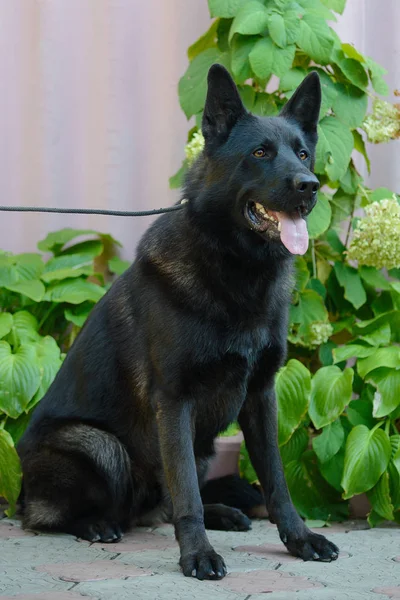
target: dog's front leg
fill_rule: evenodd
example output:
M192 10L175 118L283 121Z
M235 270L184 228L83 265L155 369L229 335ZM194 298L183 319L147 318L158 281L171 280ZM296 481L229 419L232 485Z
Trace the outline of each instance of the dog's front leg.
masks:
M267 508L272 522L276 523L278 528L281 539L291 553L306 560L317 560L328 561L335 560L338 556L339 549L324 537L309 530L299 516L291 500L284 475L283 467L278 446L277 423L277 406L273 387L271 383L267 389L249 394L239 416L239 423L243 431L248 452L264 492Z
M205 531L203 507L199 489L193 445L192 408L188 402L172 401L163 397L157 405L157 418L160 446L164 471L173 506L173 516L176 536L179 543L181 555L180 560L180 565L185 576L195 576L199 579L220 579L226 575L226 568L223 558L216 553L209 542Z

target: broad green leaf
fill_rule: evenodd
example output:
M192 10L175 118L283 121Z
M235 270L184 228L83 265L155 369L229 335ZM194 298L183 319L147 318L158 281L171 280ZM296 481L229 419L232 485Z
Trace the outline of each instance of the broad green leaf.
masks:
M18 455L15 449L13 441L10 435L7 431L0 429L0 497L4 497L9 504L9 508L6 512L9 517L14 516L16 503L18 499L21 487L22 475L20 463Z
M383 323L381 327L377 328L376 330L371 333L364 336L359 336L361 340L365 341L369 344L375 346L387 346L390 344L391 336L391 328L389 323Z
M266 28L268 24L269 13L264 5L255 0L248 0L242 4L237 13L232 24L229 35L229 41L231 41L234 34L239 33L245 35L253 35L262 33Z
M283 91L294 91L302 82L306 76L308 72L306 69L296 68L292 68L287 71L281 76L280 80L279 89Z
M374 397L373 410L373 416L376 418L381 418L388 415L400 405L400 370L381 367L375 369L369 373L367 381L372 383L376 386L377 390Z
M13 314L13 321L12 332L17 336L19 343L23 343L27 342L36 341L40 339L40 335L38 333L38 322L34 315L33 315L27 311L19 311Z
M353 426L362 425L366 425L369 429L374 426L376 422L372 415L373 405L369 400L359 399L355 399L350 402L347 408L347 416L350 422Z
M3 338L11 331L13 323L13 319L11 314L6 312L2 313L0 313L0 338Z
M247 480L251 484L252 484L258 481L258 477L253 467L246 447L245 442L242 442L240 450L239 461L239 470L241 477Z
M332 181L340 180L345 174L350 160L353 147L353 137L351 132L347 126L342 123L335 117L331 116L327 116L321 120L318 129L320 138L317 147L317 158L325 164L326 172ZM321 159L321 152L323 156Z
M311 375L307 368L298 361L292 358L278 373L276 377L275 388L278 407L278 439L279 445L286 444L294 432L300 425L308 409L311 385Z
M38 363L34 346L29 344L22 344L13 354L9 344L4 341L0 341L0 410L12 418L17 418L27 407L31 399L38 389L40 382L40 375Z
M356 269L341 262L335 262L334 269L339 284L344 288L344 297L357 309L361 307L366 302L367 298L365 290L362 284L361 277Z
M341 481L343 473L344 468L344 464L345 450L343 446L331 459L323 463L319 464L320 471L325 480L336 490L342 494L343 489L341 485Z
M300 256L296 256L295 264L295 268L296 284L295 289L300 292L304 290L308 281L310 278L310 273L308 269L307 264L304 258Z
M362 123L366 113L368 102L368 95L359 89L349 84L336 84L337 95L333 102L332 107L336 115L340 121L352 129L359 127Z
M346 4L346 0L321 0L324 5L328 8L331 9L340 14L342 14L344 10Z
M254 104L256 95L256 93L253 87L249 85L239 85L238 88L239 94L244 105L247 109L247 110L252 111L253 109Z
M64 256L73 254L84 255L94 260L98 256L99 256L103 253L105 244L99 238L94 240L88 240L69 246L63 250L60 256ZM99 233L106 243L107 239Z
M47 291L45 299L58 303L65 302L73 304L78 304L87 301L97 302L105 294L105 290L99 286L95 284L77 277L76 279L66 279L50 286Z
M343 443L345 437L345 433L339 418L337 420L323 428L323 430L321 434L313 438L313 448L320 462L324 463L332 459L340 449Z
M82 275L92 275L94 271L93 264L93 259L89 256L85 254L68 254L66 255L60 255L51 259L46 263L42 278L46 283L57 280L62 280L68 278L78 277Z
M390 290L391 288L390 283L381 270L377 270L377 269L373 267L362 266L358 269L361 277L366 284L374 288L381 290Z
M46 336L37 344L35 346L40 375L40 385L35 395L29 403L27 409L28 410L32 409L41 399L45 394L53 381L62 363L60 349L52 336Z
M364 358L369 356L375 352L375 348L368 346L357 344L349 344L347 345L338 347L333 350L334 363L338 363L344 361L354 358Z
M357 193L360 185L363 181L362 177L356 172L354 165L353 166L351 162L345 174L340 178L340 185L344 192L353 195Z
M49 251L54 254L58 254L64 246L75 238L85 236L100 235L99 233L93 230L80 230L68 228L65 228L58 231L49 233L46 238L38 243L38 248L45 252Z
M390 497L393 505L394 511L400 510L400 475L399 471L394 464L392 460L389 463L387 471L389 475L389 483Z
M283 445L279 448L283 464L286 465L293 460L298 461L301 457L304 451L308 448L309 436L307 429L304 427L300 427L295 431L286 444Z
M307 227L310 239L318 238L321 235L328 229L331 219L331 207L328 199L326 195L320 192L318 195L318 200L316 205L310 214L307 218Z
M169 186L171 189L175 189L179 188L183 185L183 181L188 169L188 162L186 158L182 163L182 164L180 168L174 175L169 178Z
M295 45L289 45L284 48L280 48L274 44L270 37L258 40L249 54L249 58L252 69L257 78L262 80L267 79L272 73L280 77L292 66L295 54Z
M357 369L360 376L364 378L372 371L381 367L385 367L395 369L400 369L400 348L396 346L391 346L391 347L375 349L374 353L368 357L359 360L357 364Z
M281 14L274 12L268 16L268 30L271 37L274 43L279 47L284 48L288 43L286 29L285 24L285 20ZM299 21L297 18L297 24Z
M354 47L353 45L346 43L345 43L341 45L341 46L344 53L348 58L351 58L356 60L359 62L365 62L365 60L364 56L359 53ZM344 0L343 5L346 1Z
M273 95L267 93L261 92L257 92L255 95L255 99L254 104L252 108L252 113L259 116L274 116L278 113L278 109L274 99Z
M371 528L377 527L383 520L384 522L384 518L375 511L371 510L372 511L368 514L367 521L368 523Z
M361 154L364 158L367 166L368 172L369 174L371 170L371 166L369 157L366 148L364 140L362 136L359 131L355 130L353 130L354 145L354 149Z
M329 28L325 20L314 15L306 13L300 22L300 28L297 43L302 50L307 54L316 62L323 65L329 63L330 58L333 46L333 39Z
M321 99L320 120L325 116L327 112L330 112L338 92L337 91L335 83L332 80L327 73L320 68L316 67L312 67L310 70L316 71L320 78L321 89L322 95Z
M40 280L29 280L25 281L20 281L16 283L4 286L9 290L26 296L36 302L40 302L44 298L45 292L45 287Z
M216 17L231 18L235 16L241 7L247 0L208 0L208 4L211 17Z
M387 74L387 70L382 67L370 58L366 56L366 62L368 69L372 85L375 91L379 94L386 97L389 93L389 88L386 82L384 81L383 76Z
M364 92L368 85L368 76L362 64L357 60L351 58L347 58L343 51L335 49L332 54L333 61L337 64L343 73L353 85L359 88Z
M352 393L353 374L353 370L348 368L343 371L337 366L327 366L319 369L314 376L312 380L309 413L311 419L315 427L319 429L335 421L343 411L345 407L350 401Z
M64 315L66 319L74 324L78 327L83 327L84 324L94 306L94 304L90 302L85 302L64 310Z
M297 0L297 3L304 9L304 13L320 17L325 20L337 21L334 15L320 0Z
M343 478L341 483L344 490L343 497L346 499L369 490L375 485L388 466L391 454L391 446L389 438L385 432L379 428L375 428L371 431L364 425L357 425L350 433L347 439L345 453L345 458Z
M219 24L219 19L216 19L211 25L207 32L203 34L200 38L189 47L187 53L190 62L199 54L205 50L209 48L215 48L217 45L217 31Z
M5 429L11 436L15 445L16 445L22 436L26 429L29 423L31 416L31 412L24 412L16 419L8 418L5 424Z
M307 289L300 293L297 304L290 307L290 319L291 323L299 325L298 334L301 336L309 334L309 327L312 322L327 322L328 314L321 296L313 290Z
M18 282L24 281L35 280L39 278L44 268L44 264L41 256L37 254L31 253L26 253L13 256L15 263L18 275Z
M178 89L181 106L188 119L203 109L205 101L207 88L207 78L208 72L211 66L216 63L224 64L227 67L226 61L227 57L215 48L210 48L197 55L189 65L188 69L179 81Z
M386 470L382 475L379 480L373 488L366 493L373 509L376 512L385 519L390 520L394 520L393 510L393 506L390 495L389 482L389 474Z
M391 190L385 187L379 187L372 191L370 195L370 202L373 202L378 201L384 199L389 199L393 197L394 192Z
M394 333L400 329L400 311L396 310L392 310L390 311L379 315L371 319L366 320L355 323L353 329L355 335L362 335L364 336L370 334L380 328L387 322L390 326L393 333Z
M249 55L257 42L258 38L254 36L235 36L235 37L231 45L232 48L231 53L231 67L236 83L240 84L252 77L249 59Z
M298 511L302 517L314 519L326 519L341 520L346 517L347 511L347 507L346 503L342 502L340 496L323 478L320 474L315 454L311 451L306 451L300 461L292 461L288 463L285 470L286 478L292 499Z
M131 266L131 262L129 261L123 260L117 256L112 257L108 262L108 267L111 272L116 274L117 276L121 275Z
M340 187L336 192L331 198L330 203L332 212L331 227L339 225L351 215L356 199L354 195L346 194Z

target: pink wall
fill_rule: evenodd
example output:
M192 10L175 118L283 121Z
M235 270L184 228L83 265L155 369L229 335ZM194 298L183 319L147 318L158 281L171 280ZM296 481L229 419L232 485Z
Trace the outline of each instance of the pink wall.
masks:
M178 103L177 82L187 66L186 49L207 27L209 20L206 0L52 0L0 0L0 203L79 207L97 207L129 210L170 205L178 196L168 188L168 177L177 170L182 159L188 125ZM400 87L400 43L395 27L400 21L400 4L398 0L348 0L348 7L337 29L345 40L353 42L389 68L392 87ZM0 213L0 248L15 251L34 251L36 242L50 231L67 226L96 229L114 234L124 245L124 256L131 257L139 237L150 222L150 218L128 219L87 216L30 215ZM374 166L373 183L400 189L400 171L395 169L399 156L399 142L373 148Z

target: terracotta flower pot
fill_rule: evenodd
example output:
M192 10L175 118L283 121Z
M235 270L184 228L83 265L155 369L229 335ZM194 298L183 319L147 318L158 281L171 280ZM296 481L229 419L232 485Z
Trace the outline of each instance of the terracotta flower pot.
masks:
M224 437L218 437L215 441L215 455L211 461L207 477L207 480L214 479L228 475L238 473L238 468L240 449L243 440L243 436L242 432L240 432L234 436Z

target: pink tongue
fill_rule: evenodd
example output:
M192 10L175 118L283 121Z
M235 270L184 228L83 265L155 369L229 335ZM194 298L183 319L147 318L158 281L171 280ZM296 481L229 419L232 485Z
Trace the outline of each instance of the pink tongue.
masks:
M282 212L275 212L276 216L281 224L281 241L292 254L298 254L303 255L307 250L309 241L307 227L305 220L299 216L291 216Z

